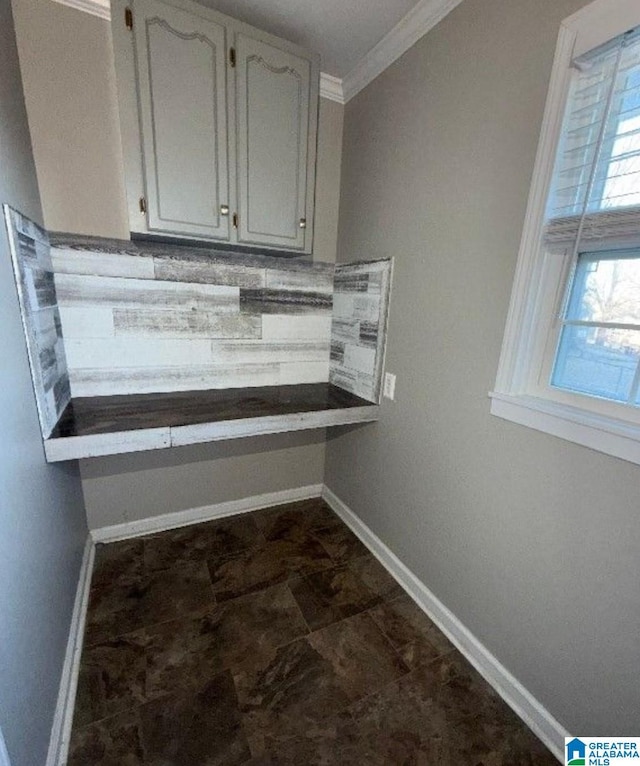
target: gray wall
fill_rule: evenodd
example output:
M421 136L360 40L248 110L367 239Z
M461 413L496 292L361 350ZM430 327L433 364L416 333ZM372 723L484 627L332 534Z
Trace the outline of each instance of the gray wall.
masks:
M0 305L2 309L3 362L0 366L0 407L3 419L3 440L0 449L0 484L2 500L0 514L0 721L12 766L41 766L45 760L86 532L80 481L76 464L49 466L45 462L4 222L0 223ZM9 0L0 0L0 202L6 201L39 222L42 218L26 118Z
M467 0L346 106L338 260L396 256L386 368L397 374L396 402L384 401L381 423L343 431L328 442L326 482L539 700L573 732L636 734L640 707L640 566L639 467L490 416L487 393L494 383L559 21L585 4L577 0Z
M324 429L320 430L242 439L127 455L119 455L80 461L89 527L93 529L168 513L298 487L322 483L324 470Z
M340 192L340 177L343 128L344 105L325 99L320 99L318 130L318 141L316 179L315 214L313 253L314 260L322 262L334 262L336 258Z
M129 237L112 44L108 21L49 0L12 0L26 103L45 224L51 230L120 238Z

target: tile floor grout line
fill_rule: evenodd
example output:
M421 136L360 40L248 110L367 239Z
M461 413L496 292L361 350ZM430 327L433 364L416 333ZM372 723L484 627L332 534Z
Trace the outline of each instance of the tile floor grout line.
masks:
M377 689L365 695L361 698L352 702L349 706L350 708L357 704L360 704L373 697L384 692L384 690L389 688L395 684L413 674L416 674L425 668L425 665L420 664L415 667L408 667L408 671L404 673L396 678L389 681ZM443 653L426 664L426 666L445 656L456 651L455 647L449 652ZM447 685L450 681L445 682L438 682L438 688ZM469 714L469 717L474 714ZM354 719L357 724L357 719ZM354 715L349 711L352 716Z
M303 613L299 603L294 594L290 586L290 580L285 583L287 589L291 596L296 606L297 610L301 617L303 622L306 626L308 631L306 635L309 635L313 632L308 622Z
M161 627L170 623L180 621L191 619L196 619L213 610L221 609L240 600L254 598L259 594L270 589L288 585L288 581L285 580L280 582L276 582L254 591L240 594L233 598L215 602L208 606L199 608L158 622L149 623L124 633L115 635L93 643L82 645L90 649L108 643L131 636L140 632ZM297 602L292 594L293 598L299 610ZM308 625L302 614L305 625ZM309 628L309 633L315 632ZM288 642L282 646L287 645L292 642Z
M368 614L372 622L378 631L394 652L408 669L408 673L414 670L402 656L400 652L403 647L397 647L385 633L371 614L372 610L380 606L380 603L369 609L367 609L364 613ZM410 642L409 642L403 646L408 646ZM384 604L384 600L380 602Z

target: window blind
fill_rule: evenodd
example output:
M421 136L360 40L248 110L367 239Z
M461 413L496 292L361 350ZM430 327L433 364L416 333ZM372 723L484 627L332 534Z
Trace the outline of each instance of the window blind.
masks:
M576 253L581 244L596 240L623 237L640 237L640 29L635 29L574 61L574 73L555 164L547 211L545 238L547 242L574 243Z

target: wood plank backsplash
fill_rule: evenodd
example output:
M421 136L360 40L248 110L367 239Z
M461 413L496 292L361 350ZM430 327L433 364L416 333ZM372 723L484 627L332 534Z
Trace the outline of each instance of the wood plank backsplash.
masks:
M216 252L174 245L126 242L65 235L51 235L9 207L4 207L43 436L48 437L71 397L316 383L329 381L373 402L379 401L391 273L391 260L336 265Z
M47 232L33 222L5 204L4 213L31 371L41 429L45 439L49 436L70 399L70 387L59 311Z
M392 271L392 259L385 259L376 261L340 264L335 267L331 340L330 382L363 398L373 402L379 402L384 360L386 330Z
M51 255L67 357L73 397L322 382L329 380L331 317L333 301L333 265L235 254L222 254L179 246L53 236Z

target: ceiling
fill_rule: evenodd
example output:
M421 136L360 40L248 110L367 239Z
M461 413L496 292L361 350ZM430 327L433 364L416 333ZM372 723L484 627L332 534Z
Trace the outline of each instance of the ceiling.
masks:
M368 51L374 46L417 4L417 0L335 0L199 0L202 4L321 54L321 71L341 79L349 73Z

